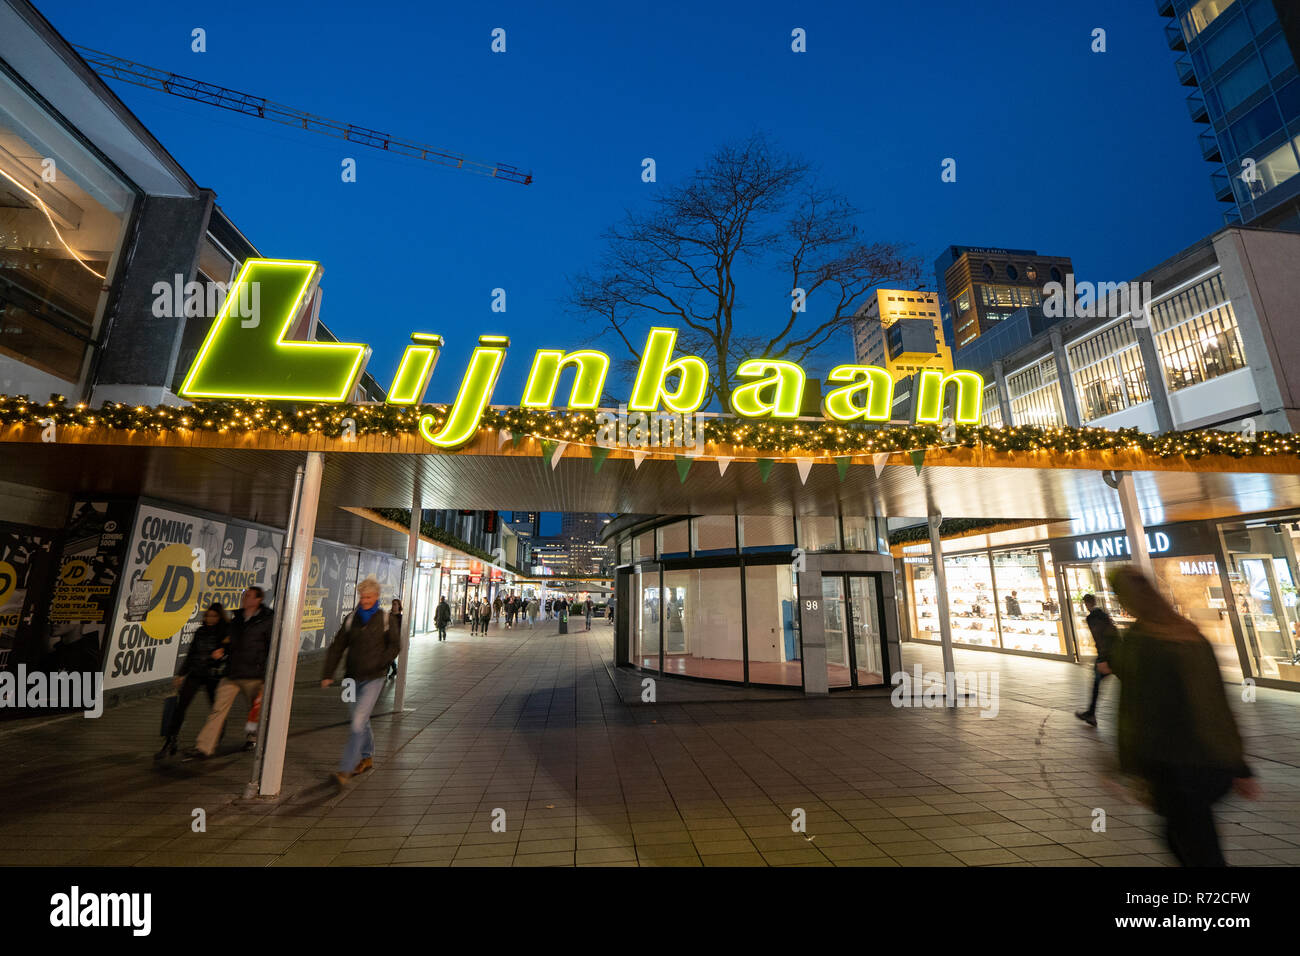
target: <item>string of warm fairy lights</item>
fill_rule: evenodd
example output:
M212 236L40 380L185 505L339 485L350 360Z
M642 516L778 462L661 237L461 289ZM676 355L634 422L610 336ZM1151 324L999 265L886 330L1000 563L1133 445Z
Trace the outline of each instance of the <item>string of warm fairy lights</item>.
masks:
M1300 457L1300 437L1286 433L1260 431L1252 436L1234 432L1203 430L1149 434L1133 429L1020 426L1001 428L972 425L955 426L955 438L945 439L943 426L924 424L900 426L799 421L754 421L731 418L703 418L706 443L769 453L774 457L836 457L947 448L983 448L994 451L1066 453L1080 451L1141 452L1157 458L1245 457ZM41 404L23 396L0 396L0 426L77 426L160 433L190 430L226 434L271 433L291 435L412 437L418 434L421 416L433 415L435 429L440 429L449 409L441 405L325 404L248 401L202 401L186 407L162 406L152 407L107 403L96 409L84 403L69 404L61 395ZM595 446L598 428L595 411L555 411L510 408L485 410L480 428L543 440ZM672 447L646 450L672 453Z

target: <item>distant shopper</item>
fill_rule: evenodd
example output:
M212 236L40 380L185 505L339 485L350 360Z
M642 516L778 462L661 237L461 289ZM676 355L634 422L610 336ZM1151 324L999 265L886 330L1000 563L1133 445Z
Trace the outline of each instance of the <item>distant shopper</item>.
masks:
M1020 605L1017 596L1017 591L1012 590L1005 599L1005 605L1008 616L1015 617L1021 617L1021 612Z
M401 642L399 624L379 607L380 585L374 577L367 577L358 587L358 606L346 616L327 653L320 686L327 689L333 682L333 676L345 651L347 656L345 675L357 683L350 703L350 732L334 780L341 786L346 785L350 778L372 768L374 747L370 716L385 684L385 673L389 664L400 652Z
M479 623L479 602L476 598L468 602L466 616L471 628L471 635L477 634Z
M447 628L450 622L451 616L451 609L444 594L435 609L434 618L435 626L438 632L438 637L439 641L445 641Z
M480 624L482 633L486 635L492 618L492 609L490 604L485 597L480 606Z
M199 690L205 690L211 707L215 705L215 693L226 668L229 639L228 616L220 603L212 603L204 613L203 623L194 633L185 659L174 682L178 697L163 745L154 759L162 759L177 752L179 733L188 707Z
M1112 673L1109 664L1110 655L1118 638L1118 631L1110 615L1098 605L1095 595L1090 593L1082 597L1082 603L1087 613L1086 622L1097 650L1090 703L1086 709L1076 712L1076 716L1093 727L1097 726L1096 709L1099 693L1099 689L1104 678Z
M394 598L391 604L389 614L391 619L395 622L395 626L399 635L402 633L402 603L399 599ZM389 665L387 675L387 679L391 680L396 677L398 669L398 663L396 657Z
M1155 810L1165 818L1168 847L1183 866L1226 866L1215 827L1213 805L1232 788L1251 800L1259 795L1259 788L1244 760L1242 744L1212 647L1191 622L1180 616L1145 576L1133 567L1122 567L1111 573L1111 582L1119 602L1136 620L1110 650L1110 666L1120 681L1118 736L1120 768L1141 778L1148 788Z
M584 606L585 612L585 630L590 631L591 628L594 604L590 597L588 597L585 602Z
M612 594L608 600L606 608L607 622L611 624L614 622L615 612L615 603L616 599Z
M493 602L493 620L500 621L500 619L503 607L503 601L498 593Z
M528 625L530 629L534 628L540 611L540 603L535 596L528 601L527 610Z
M207 759L214 753L229 713L237 696L242 693L253 706L262 692L272 635L273 613L263 605L264 591L260 586L251 586L243 592L240 610L229 624L228 667L217 688L213 708L199 733L195 748L188 752L185 759Z

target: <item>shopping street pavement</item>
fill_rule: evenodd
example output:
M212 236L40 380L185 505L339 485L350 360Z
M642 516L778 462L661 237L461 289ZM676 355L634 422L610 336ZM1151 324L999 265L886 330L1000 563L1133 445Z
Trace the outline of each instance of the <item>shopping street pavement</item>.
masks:
M377 766L340 793L328 779L346 736L346 712L335 689L319 689L318 662L305 662L298 672L283 799L273 802L242 799L252 756L230 751L204 763L155 762L160 699L130 701L92 721L77 716L1 724L0 864L11 865L904 865L1160 866L1174 863L1163 850L1158 819L1112 785L1114 686L1104 690L1098 731L1072 717L1090 683L1085 667L958 649L958 670L997 672L1001 691L995 719L975 709L894 708L884 694L822 699L747 699L733 690L663 683L659 704L622 703L610 674L612 628L600 622L591 633L556 634L553 626L474 637L454 628L445 644L424 636L414 641L406 713L392 715L392 690L386 691L374 720ZM1300 695L1264 690L1248 704L1232 697L1264 794L1256 803L1231 797L1220 805L1220 826L1230 864L1300 865ZM904 666L940 667L937 647L904 645ZM198 699L181 741L191 743L207 707ZM237 703L227 737L237 745L244 712ZM806 833L791 832L795 808L806 811ZM206 812L206 832L192 832L193 810ZM1093 832L1094 808L1106 811L1106 832ZM491 828L497 810L505 812L505 833Z

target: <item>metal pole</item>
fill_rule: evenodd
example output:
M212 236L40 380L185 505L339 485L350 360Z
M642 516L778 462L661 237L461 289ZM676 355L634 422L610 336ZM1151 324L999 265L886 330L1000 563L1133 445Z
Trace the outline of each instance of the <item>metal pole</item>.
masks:
M291 556L293 552L293 538L299 509L304 470L301 465L296 468L294 487L290 502L290 513L284 537L271 607L277 614L274 646L278 646L279 632L283 625L283 618L278 615L287 584ZM264 681L263 700L259 715L257 738L253 764L253 775L246 789L246 798L257 794L264 761L267 718L270 708L272 686L274 682L277 658L274 648L268 654L268 666Z
M951 677L955 672L949 611L948 594L939 529L943 516L936 512L928 517L937 606L940 626L943 661L945 673L945 689L953 684Z
M413 635L415 618L414 609L415 581L422 512L422 501L420 477L417 473L413 482L412 504L408 538L406 571L403 584L403 623L395 691L394 710L399 715L403 712L409 656L409 645Z
M1153 568L1148 548L1145 530L1136 496L1135 486L1131 472L1103 473L1105 482L1116 490L1119 497L1132 559L1136 568L1149 577L1153 576Z
M287 579L280 606L275 610L279 621L271 654L275 661L272 684L264 700L265 726L263 758L258 793L264 796L276 796L281 789L299 646L299 636L323 473L323 453L313 452L307 454L303 484L296 517Z

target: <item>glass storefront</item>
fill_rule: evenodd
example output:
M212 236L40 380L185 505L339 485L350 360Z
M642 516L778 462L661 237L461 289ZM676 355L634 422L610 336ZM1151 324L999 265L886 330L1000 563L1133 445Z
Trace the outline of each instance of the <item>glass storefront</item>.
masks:
M27 365L71 382L80 380L88 347L93 343L121 249L135 194L0 69L0 250L0 355L11 355Z
M618 542L620 553L631 553L632 563L619 568L619 589L627 588L628 605L619 620L619 661L651 672L702 679L787 687L805 686L799 581L808 564L826 560L834 570L812 572L820 577L819 591L807 603L826 639L826 675L829 688L884 685L888 664L887 641L886 616L879 577L890 564L877 550L879 528L874 519L831 516L698 516L661 522L653 528L626 532ZM850 551L840 550L842 539L850 544ZM797 539L801 553L792 554Z
M1297 542L1300 538L1300 515L1291 515L1258 522L1237 522L1221 525L1219 530L1226 562L1226 577L1230 593L1225 596L1220 589L1217 595L1220 601L1230 597L1233 615L1241 631L1250 668L1258 677L1300 684L1300 615L1297 608L1297 583L1300 579L1300 570L1297 566Z

